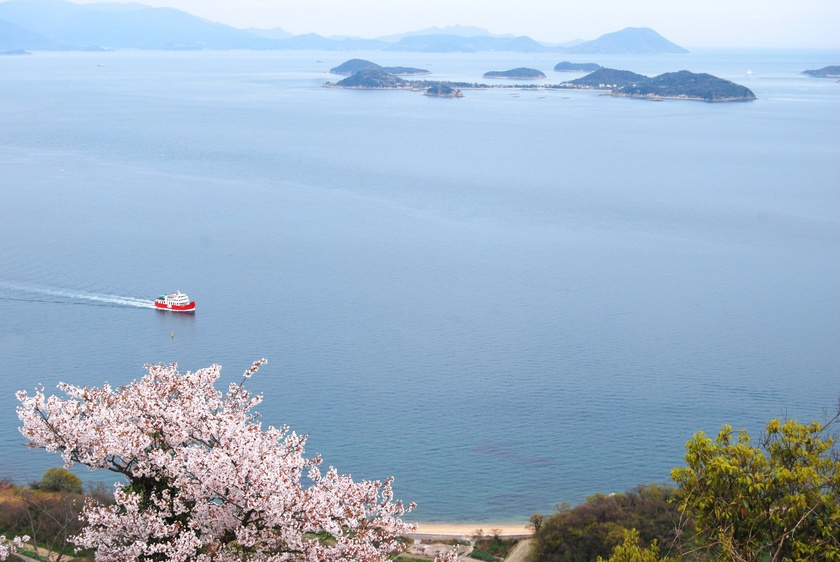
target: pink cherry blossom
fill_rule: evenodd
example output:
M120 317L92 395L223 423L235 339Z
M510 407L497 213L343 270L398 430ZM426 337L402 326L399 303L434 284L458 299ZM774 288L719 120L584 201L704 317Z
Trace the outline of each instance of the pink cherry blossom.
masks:
M5 560L18 549L22 547L24 542L29 541L29 536L24 535L24 536L15 537L10 541L4 536L0 535L0 560Z
M399 537L416 529L399 518L414 508L394 499L391 478L381 481L356 481L332 468L320 470L321 457L304 458L305 435L298 435L287 427L263 427L253 409L263 398L250 393L243 384L265 363L264 358L248 368L240 384L231 384L224 395L214 387L222 369L219 365L181 374L175 365L147 365L147 375L115 390L109 385L87 388L61 383L59 387L66 397L45 396L41 387L32 395L18 391L20 430L32 446L60 453L67 468L78 463L94 469L106 469L122 475L125 482L115 485L114 506L101 506L89 500L81 516L87 525L73 541L81 547L96 549L97 561L147 560L202 561L382 561L405 548ZM456 560L451 552L444 559ZM6 543L0 543L0 557Z

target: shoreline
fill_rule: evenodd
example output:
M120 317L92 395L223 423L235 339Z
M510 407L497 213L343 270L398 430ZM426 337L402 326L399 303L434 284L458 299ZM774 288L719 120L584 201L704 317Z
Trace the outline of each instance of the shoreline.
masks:
M525 522L520 523L476 522L460 522L456 523L446 522L416 522L418 528L416 532L407 535L418 538L425 537L470 538L480 529L484 536L491 536L491 530L497 529L501 531L500 535L504 537L528 537L533 535L533 529Z

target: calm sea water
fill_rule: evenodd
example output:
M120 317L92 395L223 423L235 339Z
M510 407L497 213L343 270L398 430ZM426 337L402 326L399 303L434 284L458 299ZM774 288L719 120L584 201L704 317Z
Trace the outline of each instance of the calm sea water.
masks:
M605 97L589 92L467 91L465 99L437 99L409 93L321 89L329 68L357 55L384 64L428 66L435 78L476 81L486 71L528 66L546 71L551 82L576 77L551 71L563 55L352 53L133 53L41 54L0 59L0 474L26 483L60 462L56 456L26 448L17 430L14 391L59 382L120 385L142 375L144 362L177 362L184 371L220 362L231 381L260 356L270 360L250 386L265 393L262 420L311 434L308 450L357 478L396 476L397 496L417 503L420 520L523 520L556 504L669 478L670 469L681 464L684 444L698 429L714 433L724 422L756 432L773 416L819 419L840 394L840 84L798 74L840 61L840 52L707 52L675 57L579 59L650 74L683 69L715 74L751 87L759 99L749 104L659 103ZM178 289L199 301L194 317L161 313L124 302Z

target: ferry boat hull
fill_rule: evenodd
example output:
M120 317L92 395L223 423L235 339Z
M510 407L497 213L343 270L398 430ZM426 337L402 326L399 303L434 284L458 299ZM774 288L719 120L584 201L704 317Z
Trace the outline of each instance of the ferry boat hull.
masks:
M179 291L169 294L161 294L154 302L155 309L177 312L194 312L196 307L195 301L191 301L187 295Z
M194 312L196 306L194 300L185 305L178 305L162 303L156 301L154 304L157 309L163 310L167 310L175 312Z

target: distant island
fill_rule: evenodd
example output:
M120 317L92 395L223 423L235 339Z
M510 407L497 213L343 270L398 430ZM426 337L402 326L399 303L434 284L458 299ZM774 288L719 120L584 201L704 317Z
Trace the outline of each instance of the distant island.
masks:
M410 76L431 74L430 70L407 67L383 67L370 61L362 59L351 59L329 70L332 74L353 75L361 70L370 69L380 70L387 73L398 76Z
M388 89L411 90L418 90L419 88L410 82L383 70L374 68L365 68L346 78L334 84L328 82L323 86L356 89Z
M757 99L754 93L748 88L706 73L693 73L686 70L676 72L665 73L637 84L627 85L612 91L612 95L621 96L657 99L665 98L697 100L709 102L750 101Z
M541 79L547 77L544 73L536 69L521 67L503 71L491 71L487 72L482 76L485 78L496 78L519 79Z
M830 78L840 78L840 65L836 65L832 66L827 66L820 69L814 70L806 70L801 73L813 77Z
M595 63L575 63L564 61L555 65L554 70L560 72L592 72L604 68Z
M464 97L464 95L460 89L456 89L445 83L430 86L423 95L436 97L459 98Z
M608 90L613 96L640 98L657 100L662 99L681 99L711 102L750 101L757 99L754 93L745 87L706 73L693 73L686 70L662 74L652 78L628 71L603 68L579 79L569 82L573 86L581 88Z
M662 74L652 78L626 70L601 68L581 78L556 84L543 85L539 84L492 85L480 83L420 80L405 80L380 68L363 68L351 76L336 83L326 82L323 87L359 89L393 89L418 91L425 90L425 95L445 97L463 97L462 89L495 89L502 88L555 90L560 89L583 89L607 91L610 95L659 101L663 99L692 100L711 102L751 101L756 99L754 93L745 87L709 74L691 72L687 70ZM546 76L536 69L517 68L507 71L487 72L484 77L517 77L527 79ZM349 63L359 59L352 59Z

